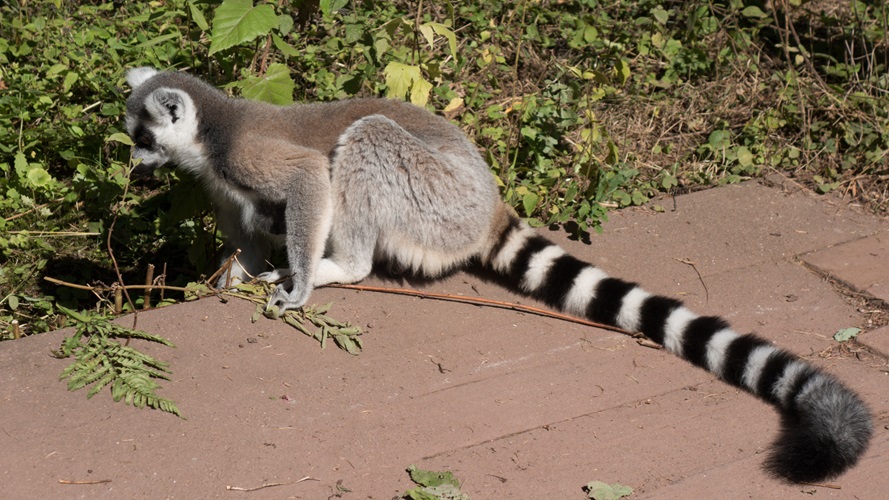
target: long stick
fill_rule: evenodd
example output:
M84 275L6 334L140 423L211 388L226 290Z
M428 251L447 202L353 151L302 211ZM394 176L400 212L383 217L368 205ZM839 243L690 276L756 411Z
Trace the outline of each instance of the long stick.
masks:
M420 297L482 305L515 310L563 320L616 332L635 337L637 334L609 325L594 322L572 316L559 313L549 310L535 307L490 299L481 298L431 292L425 292L416 290L359 285L329 284L324 287L360 290L383 293L387 293Z

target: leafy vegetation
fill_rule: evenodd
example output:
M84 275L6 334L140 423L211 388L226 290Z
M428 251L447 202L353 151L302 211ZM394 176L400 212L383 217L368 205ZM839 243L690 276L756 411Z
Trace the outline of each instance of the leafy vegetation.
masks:
M168 365L129 346L129 340L139 339L174 347L171 342L159 336L110 322L108 316L80 313L60 306L60 310L69 318L69 325L75 327L75 333L70 337L66 337L55 355L60 358L74 357L76 361L63 370L59 379L68 379L68 389L74 391L92 385L86 397L91 398L109 386L114 402L122 401L137 408L150 408L157 409L183 417L177 406L172 400L157 395L156 390L161 388L155 379L169 380ZM122 344L114 339L126 339L126 344Z
M0 338L37 333L64 324L58 306L112 308L85 290L57 287L42 279L49 276L69 282L105 284L122 281L141 281L150 263L165 271L156 278L180 286L214 270L219 244L209 205L193 181L172 170L129 184L129 147L123 122L126 68L143 65L191 72L242 96L281 104L372 95L404 98L450 117L478 143L499 183L504 198L534 225L565 224L578 234L596 229L609 208L642 204L659 192L677 192L743 180L777 169L820 192L838 191L884 214L889 206L889 111L889 7L878 1L626 0L431 2L336 0L182 0L118 2L53 0L44 2L7 2L0 6L0 312Z

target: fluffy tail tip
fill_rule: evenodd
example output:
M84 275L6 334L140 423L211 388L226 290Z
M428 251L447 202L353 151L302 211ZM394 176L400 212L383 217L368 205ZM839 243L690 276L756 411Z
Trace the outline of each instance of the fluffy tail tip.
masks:
M856 394L828 375L821 374L799 393L788 409L783 412L781 431L765 464L766 470L775 476L792 482L803 483L819 482L838 476L857 463L866 450L872 435L872 422L869 410Z

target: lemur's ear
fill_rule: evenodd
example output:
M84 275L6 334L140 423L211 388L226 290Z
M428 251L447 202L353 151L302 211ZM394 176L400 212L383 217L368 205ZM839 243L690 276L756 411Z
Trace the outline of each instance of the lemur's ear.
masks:
M192 102L188 95L182 91L168 88L159 88L151 93L146 100L146 109L154 119L163 122L174 124L185 115L188 107L192 105Z
M126 78L127 82L132 89L134 89L142 85L142 84L153 76L160 72L154 68L148 67L139 67L130 69L126 73Z

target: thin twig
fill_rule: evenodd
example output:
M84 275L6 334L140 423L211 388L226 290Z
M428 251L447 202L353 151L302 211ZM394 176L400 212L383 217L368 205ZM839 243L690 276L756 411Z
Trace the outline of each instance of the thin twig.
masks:
M108 229L106 243L107 249L120 285L130 307L133 312L133 329L137 329L138 313L128 291L112 248L112 237L114 229L120 213L119 207L113 210L113 217ZM127 177L123 192L120 198L122 203L126 201L130 185L130 176L136 166L131 166L127 171ZM132 153L131 152L130 165L133 165ZM130 341L127 338L127 343Z
M55 284L72 288L91 291L107 292L118 289L128 290L149 289L159 289L186 292L191 291L189 288L172 286L148 284L144 285L109 286L100 286L82 285L68 282L50 277L44 277L45 280Z
M53 203L59 202L64 200L64 198L59 198L49 202L36 206L28 210L14 215L4 219L7 222L11 221L24 216L35 211L45 207Z
M40 236L44 237L51 236L63 237L74 236L97 236L102 233L96 232L85 232L63 231L41 231L19 230L14 231L8 231L7 234L16 234L30 236Z
M236 249L230 257L221 265L219 269L210 276L206 281L213 286L218 277L225 273L229 273L226 282L226 286L230 285L231 276L230 275L230 270L233 263L237 261L238 256L241 252L241 249Z
M324 287L348 289L421 297L495 307L515 310L585 325L617 332L637 338L637 333L630 332L614 326L598 323L536 307L477 297L471 297L406 289L359 285L329 284Z
M709 292L705 282L703 279L701 274L696 267L695 263L688 259L680 259L676 258L674 259L682 263L690 266L696 273L699 279L699 280L703 287L705 292L705 303L709 303Z
M73 485L90 485L110 483L113 481L111 479L95 480L70 480L60 479L59 482L60 484Z
M260 490L266 488L286 485L295 484L310 480L315 481L319 481L319 479L308 476L306 476L296 481L284 483L267 483L257 487L247 488L227 485L225 490L233 491L237 491L250 492Z
M151 293L153 288L154 272L155 266L152 264L148 264L148 266L145 283L146 287L144 295L143 306L143 310L148 310L151 306Z
M813 486L826 488L839 490L843 488L839 485L830 483L814 483L804 482L800 484L804 484L812 486Z

